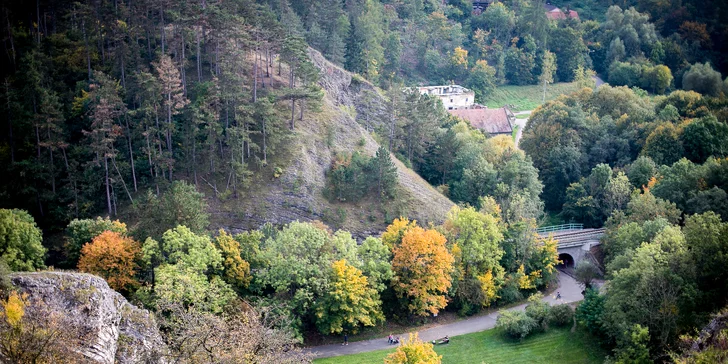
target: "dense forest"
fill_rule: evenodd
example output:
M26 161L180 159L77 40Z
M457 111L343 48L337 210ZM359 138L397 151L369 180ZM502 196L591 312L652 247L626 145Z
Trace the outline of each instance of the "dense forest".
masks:
M444 310L464 316L522 301L553 285L559 263L556 240L539 238L534 230L548 218L606 228L602 259L575 268L586 297L576 310L554 306L551 314L532 302L525 315L510 317L514 336L525 335L519 328L536 329L533 310L541 309L540 325L556 314L558 323L570 322L571 316L609 351L613 362L698 362L720 357L720 349L694 350L691 336L728 302L728 116L727 9L721 2L627 0L565 1L556 5L578 11L579 18L548 19L542 0L495 1L483 11L473 11L472 1L399 0L272 0L196 1L138 0L42 1L2 4L1 23L4 53L0 58L2 129L0 136L0 285L3 301L0 342L0 359L18 360L17 341L48 340L32 355L74 361L63 340L75 334L72 327L65 333L32 302L12 291L6 276L11 271L33 271L56 267L97 274L131 301L156 313L170 354L182 362L201 360L207 343L226 355L251 355L260 361L303 362L311 359L292 347L306 338L359 332L386 322L424 322ZM403 200L398 162L436 188L437 195L456 203L439 222L420 222L387 212L382 233L361 237L339 228L344 217L263 225L247 231L212 231L217 203L232 200L250 201L289 164L306 120L328 118L336 109L356 120L377 143L376 154L363 151L366 139L337 152L328 164L320 194L333 204L386 203ZM482 104L498 86L535 85L546 90L552 82L574 82L581 90L547 102L533 111L518 146L510 136L491 136L448 114L437 99L411 91L410 86L456 83L472 89ZM364 89L355 107L333 106L332 68L313 61L314 53L351 73L351 88ZM277 334L261 354L230 343L253 332ZM606 289L597 292L592 276L603 275ZM51 327L44 335L26 330L34 325ZM327 129L326 144L334 145L334 132ZM592 77L598 76L610 84L598 86Z

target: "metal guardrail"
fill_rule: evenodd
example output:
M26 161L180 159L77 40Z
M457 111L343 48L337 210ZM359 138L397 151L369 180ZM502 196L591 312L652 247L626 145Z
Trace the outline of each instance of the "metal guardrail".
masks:
M560 225L548 226L535 229L538 234L543 234L553 232L563 231L570 230L580 230L584 229L583 224L569 223L571 224L564 224Z

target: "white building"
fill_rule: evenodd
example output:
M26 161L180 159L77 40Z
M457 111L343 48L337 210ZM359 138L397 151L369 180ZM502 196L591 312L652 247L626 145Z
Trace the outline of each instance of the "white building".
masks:
M432 95L440 98L445 109L449 110L466 109L472 107L474 104L475 95L473 91L458 85L447 85L445 86L429 86L417 87L417 90L422 94Z

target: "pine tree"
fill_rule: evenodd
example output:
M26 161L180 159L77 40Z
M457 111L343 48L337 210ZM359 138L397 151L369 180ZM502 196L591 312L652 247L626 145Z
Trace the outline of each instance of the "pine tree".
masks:
M388 198L392 198L394 195L398 180L397 169L392 160L389 151L384 148L385 147L380 146L375 156L371 161L372 169L376 175L377 187L377 194L381 199Z
M162 55L159 60L154 66L157 73L160 89L163 96L163 106L165 114L166 122L164 129L165 138L168 154L166 162L169 174L170 182L172 179L174 157L173 150L173 135L175 128L173 121L173 116L179 114L181 111L189 102L183 94L183 89L179 71L172 61L170 57L166 55Z

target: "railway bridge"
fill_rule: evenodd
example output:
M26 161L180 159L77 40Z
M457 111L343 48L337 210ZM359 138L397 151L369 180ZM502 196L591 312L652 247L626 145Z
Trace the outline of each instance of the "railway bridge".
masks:
M542 240L552 236L557 242L557 247L560 259L567 268L573 267L582 260L589 259L590 251L592 247L600 244L600 239L604 234L605 228L584 228L582 224L563 224L538 228L536 232Z

